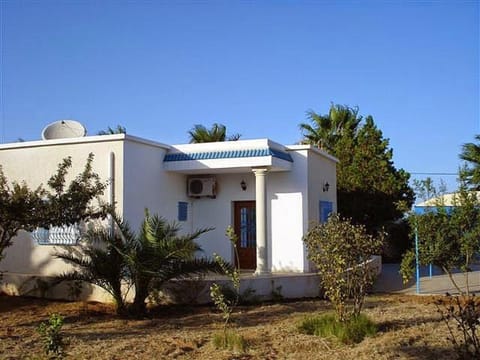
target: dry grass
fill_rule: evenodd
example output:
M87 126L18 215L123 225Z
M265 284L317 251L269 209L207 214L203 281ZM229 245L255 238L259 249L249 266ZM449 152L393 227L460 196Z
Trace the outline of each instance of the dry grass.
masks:
M447 339L447 331L430 297L400 296L389 295L371 297L367 303L365 311L379 326L379 333L374 338L367 338L359 344L346 346L331 340L300 334L296 327L303 317L314 312L322 312L330 308L327 302L318 300L262 305L241 308L235 315L238 331L245 338L248 347L246 353L240 355L227 351L216 350L211 341L212 335L221 328L221 315L208 307L166 307L153 310L150 318L141 320L123 319L114 315L111 307L103 304L92 304L57 302L28 298L0 296L0 359L23 359L42 358L42 346L35 330L40 322L46 320L51 313L59 313L66 318L63 331L69 342L67 350L68 358L77 359L292 359L369 359L454 359L455 355Z

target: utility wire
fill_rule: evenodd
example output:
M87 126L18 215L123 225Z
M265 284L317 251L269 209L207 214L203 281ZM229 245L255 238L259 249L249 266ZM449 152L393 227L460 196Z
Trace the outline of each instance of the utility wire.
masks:
M410 172L411 175L433 175L450 176L457 176L458 174L459 173L455 173L439 172Z

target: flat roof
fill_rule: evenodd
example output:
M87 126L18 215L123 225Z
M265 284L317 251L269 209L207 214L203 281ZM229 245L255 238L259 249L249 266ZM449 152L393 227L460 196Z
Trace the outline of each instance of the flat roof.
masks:
M250 171L255 167L267 167L274 171L290 171L293 161L291 155L287 152L285 147L268 139L256 139L254 140L244 140L206 143L173 145L164 158L164 168L168 171L187 173L191 174L208 172L212 173L217 172L241 172Z
M105 142L124 140L166 149L170 149L169 145L154 141L145 139L127 134L114 134L110 135L100 135L80 137L68 138L45 140L25 141L12 143L0 144L0 150L21 148L55 146L60 145Z
M339 162L339 160L325 151L311 145L283 145L266 138L220 142L200 143L169 145L159 142L138 137L128 134L112 134L110 135L99 135L80 137L45 140L38 140L0 144L0 150L52 146L62 145L116 141L123 140L161 148L168 150L167 156L165 161L184 161L204 159L226 159L260 157L271 156L275 158L290 162L293 161L289 152L306 150L311 151L334 162Z

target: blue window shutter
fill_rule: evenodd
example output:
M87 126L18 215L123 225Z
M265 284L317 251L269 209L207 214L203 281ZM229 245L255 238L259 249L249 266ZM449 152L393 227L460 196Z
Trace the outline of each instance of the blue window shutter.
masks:
M188 202L178 202L178 221L187 221L188 216Z
M320 201L319 206L319 217L320 223L324 223L327 222L328 218L332 212L333 210L333 203L328 201Z

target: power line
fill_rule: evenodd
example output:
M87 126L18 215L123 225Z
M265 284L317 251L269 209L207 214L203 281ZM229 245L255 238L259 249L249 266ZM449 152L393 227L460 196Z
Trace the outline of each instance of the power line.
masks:
M450 176L458 176L458 173L454 173L440 172L410 172L410 174L415 175L433 175Z

